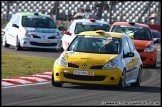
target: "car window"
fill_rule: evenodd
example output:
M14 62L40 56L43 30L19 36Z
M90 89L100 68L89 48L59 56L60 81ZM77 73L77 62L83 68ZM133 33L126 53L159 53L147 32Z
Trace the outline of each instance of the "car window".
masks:
M153 38L161 38L160 34L161 36L161 33L157 31L156 33L156 31L152 31Z
M18 14L16 18L15 16L14 24L18 25L19 27L20 21L20 16Z
M15 13L10 20L11 24L12 23L14 22L17 15Z
M129 44L131 52L134 52L135 51L135 47L134 44L130 38L127 38L127 40Z
M134 39L139 40L152 40L152 36L150 30L147 28L140 27L136 26L124 26L120 25L122 26L114 26L114 29L113 27L112 32L124 33L133 35Z
M124 42L123 49L124 47L123 51L124 49L124 54L128 54L127 53L131 52L129 44L127 39L125 38L124 37L124 41L123 44Z
M109 25L105 24L98 24L94 23L96 24L92 23L88 23L84 24L84 23L79 22L75 24L77 25L76 26L74 32L75 34L79 34L80 32L87 31L93 31L100 30L109 31L110 28Z
M112 38L100 37L84 36L86 37L82 36L77 36L74 40L70 45L68 49L66 50L70 51L83 52L92 53L96 53L111 54L117 54L120 52L120 48L121 44L120 46L121 43L119 38Z
M48 17L38 16L22 16L22 25L23 27L27 27L42 28L55 28L56 29L57 28L55 24L52 19Z

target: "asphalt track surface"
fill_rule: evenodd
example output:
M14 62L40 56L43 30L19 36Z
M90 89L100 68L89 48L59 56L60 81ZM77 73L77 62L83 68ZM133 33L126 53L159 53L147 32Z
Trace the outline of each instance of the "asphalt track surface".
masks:
M26 85L5 88L1 88L1 100L2 106L20 106L18 105L25 106L43 106L41 105L48 106L62 106L60 105L67 106L78 106L76 105L85 106L93 106L114 105L161 105L161 62L159 59L158 67L155 69L150 68L146 67L143 68L142 82L140 87L135 87L127 86L126 88L119 90L115 88L110 86L90 85L78 85L69 83L65 83L62 87L54 87L51 85L51 81L48 82ZM57 58L60 54L59 52L42 50L35 50L37 51L31 50L16 51L11 47L10 49L4 48L2 47L1 51L6 52L36 56L47 57ZM160 60L160 56L159 54L159 58Z

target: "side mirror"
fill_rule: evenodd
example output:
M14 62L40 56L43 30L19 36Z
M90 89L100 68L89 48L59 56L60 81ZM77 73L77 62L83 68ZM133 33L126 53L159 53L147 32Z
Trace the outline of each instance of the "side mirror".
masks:
M134 53L130 52L128 53L123 55L123 58L132 57L134 57Z
M18 28L20 27L16 24L14 24L11 26Z
M68 31L65 31L62 33L70 36L73 35L69 32Z
M161 43L161 39L157 39L153 41L155 42L153 43L157 44L155 43Z

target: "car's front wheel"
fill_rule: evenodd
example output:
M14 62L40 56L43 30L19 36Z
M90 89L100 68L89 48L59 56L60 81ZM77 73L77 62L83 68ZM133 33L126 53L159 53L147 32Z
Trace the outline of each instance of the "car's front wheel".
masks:
M11 45L7 44L7 40L5 34L3 36L3 40L2 45L5 47L9 47Z
M121 77L118 85L118 89L122 89L125 88L126 84L126 76L125 72L126 74L125 70L124 70Z
M131 84L131 86L140 86L142 77L142 68L140 66L139 69L137 80L135 83Z
M55 82L53 72L52 73L52 86L57 87L62 87L63 83L59 82Z
M18 35L16 38L16 43L15 50L20 51L18 50L22 50L22 47L20 45L20 40L18 39Z

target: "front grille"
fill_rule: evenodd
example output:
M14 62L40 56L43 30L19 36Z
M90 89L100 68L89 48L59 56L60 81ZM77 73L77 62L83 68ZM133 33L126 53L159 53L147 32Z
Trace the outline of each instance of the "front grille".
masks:
M103 67L103 65L99 65L101 66L91 66L90 69L102 69Z
M68 63L68 67L79 68L79 66L75 64L71 63Z
M141 56L141 60L144 61L146 60L146 58L142 58Z
M139 52L144 52L144 49L139 49L141 50L136 50Z
M41 37L34 35L33 38L41 38Z
M48 37L48 39L55 39L57 37L53 36L55 37Z
M56 46L58 44L56 43L40 43L34 42L30 42L31 45L40 46Z
M105 76L88 76L76 75L65 73L64 72L64 77L70 79L78 80L91 81L103 81L105 78Z

